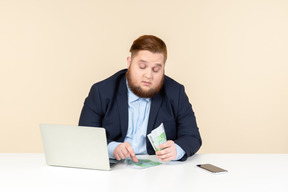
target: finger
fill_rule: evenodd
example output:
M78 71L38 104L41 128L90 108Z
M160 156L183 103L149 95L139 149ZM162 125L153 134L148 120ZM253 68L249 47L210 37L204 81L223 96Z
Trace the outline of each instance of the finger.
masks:
M172 156L169 157L161 158L161 161L168 162L166 161L170 161L176 159Z
M130 156L129 152L128 151L124 145L122 149L121 147L121 158L123 159Z
M117 153L114 154L115 157L118 161L121 160L121 159Z
M163 149L165 150L158 151L156 152L157 158L163 159L161 158L166 158L171 155L171 151L168 149Z
M156 157L162 161L170 161L176 159L177 155L175 153L171 152L161 155L159 155Z
M121 159L119 155L118 154L119 146L117 146L113 153L114 157L118 160L120 160Z
M172 152L173 151L173 147L171 146L164 148L159 151L155 152L157 153L155 154L160 156L163 155L167 155L167 154Z
M175 143L171 140L168 140L168 141L158 146L159 149L162 149L170 147Z
M165 149L163 149L159 151L156 151L156 155L158 156L162 156L168 153L169 152L167 148Z
M123 154L122 150L123 146L122 145L124 144L120 144L116 149L115 148L114 155L118 161L119 160L126 158L125 157Z
M161 150L165 148L166 148L166 143L160 145L157 147Z
M125 147L125 145L123 149L122 147L122 151L121 149L122 154L124 157L125 158L130 156L129 152L128 151Z
M117 151L115 155L114 155L118 161L119 160L124 159L123 155L122 155L121 151Z
M134 162L138 162L138 160L135 155L134 156L130 156L131 158Z
M167 155L161 155L163 156L158 156L156 157L162 161L169 161L169 160L171 157Z
M134 151L129 143L126 143L125 148L127 150L127 154L128 152L130 156L133 155L131 156L135 156L135 155Z
M138 159L137 159L135 154L134 151L129 143L128 144L127 146L126 144L126 148L131 158L134 162L138 162Z
M120 160L125 158L125 157L122 152L118 152L118 156L120 157Z

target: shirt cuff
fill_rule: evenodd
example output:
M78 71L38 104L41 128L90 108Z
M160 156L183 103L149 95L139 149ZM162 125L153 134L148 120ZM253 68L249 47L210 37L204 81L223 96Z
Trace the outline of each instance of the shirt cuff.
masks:
M120 142L115 142L113 141L109 143L107 147L108 149L109 158L114 159L116 159L113 154L114 151L116 147L120 144L122 143Z
M175 143L177 155L176 159L173 160L179 160L185 155L185 151L178 145Z

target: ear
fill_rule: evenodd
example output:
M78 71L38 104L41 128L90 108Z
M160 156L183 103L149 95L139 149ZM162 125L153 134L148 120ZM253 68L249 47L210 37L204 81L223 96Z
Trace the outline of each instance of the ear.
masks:
M131 64L131 60L132 61L130 56L128 57L127 58L127 68L129 68Z

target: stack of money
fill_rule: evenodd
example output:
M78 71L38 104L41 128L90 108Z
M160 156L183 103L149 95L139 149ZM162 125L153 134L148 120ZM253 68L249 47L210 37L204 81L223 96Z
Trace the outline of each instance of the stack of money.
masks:
M150 142L155 151L159 151L160 149L159 150L158 146L166 142L167 141L165 132L163 123L161 123L161 125L155 129L149 134L147 135Z

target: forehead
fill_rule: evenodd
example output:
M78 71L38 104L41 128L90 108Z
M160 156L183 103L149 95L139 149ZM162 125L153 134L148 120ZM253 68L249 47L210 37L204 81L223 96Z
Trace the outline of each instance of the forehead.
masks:
M145 50L142 50L137 53L137 54L132 57L133 61L138 62L143 62L153 64L157 64L155 63L159 64L164 65L164 55L161 53L153 53L149 51Z

